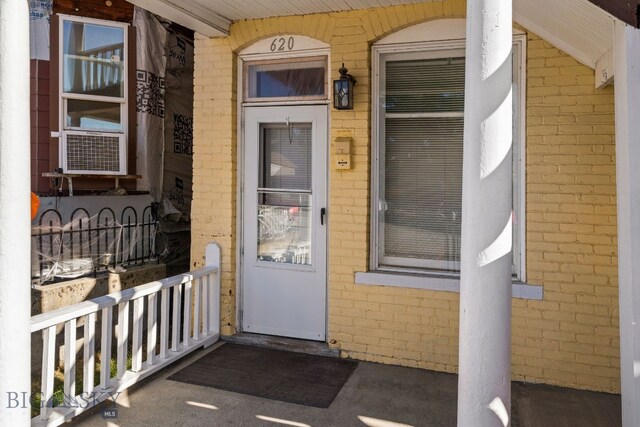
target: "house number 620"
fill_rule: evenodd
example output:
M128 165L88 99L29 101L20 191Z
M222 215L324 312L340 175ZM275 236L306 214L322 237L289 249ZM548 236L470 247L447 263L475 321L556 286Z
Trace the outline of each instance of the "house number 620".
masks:
M279 38L274 38L270 46L271 52L292 51L294 47L295 42L293 37L284 38L283 36Z

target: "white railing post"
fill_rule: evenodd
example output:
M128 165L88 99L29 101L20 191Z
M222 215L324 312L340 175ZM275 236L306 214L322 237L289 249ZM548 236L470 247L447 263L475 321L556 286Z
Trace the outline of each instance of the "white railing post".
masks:
M28 2L24 0L0 0L0 205L0 222L2 229L0 236L0 323L0 394L3 400L0 406L0 426L29 426L30 406L23 403L23 396L29 395L31 386L30 371L31 356L30 315L31 306L30 301L30 176L29 55L29 17ZM8 401L12 396L17 399Z
M96 313L92 313L85 317L84 335L83 372L83 393L87 395L92 393L94 389L95 367L95 331Z
M77 323L76 319L72 319L65 323L64 332L65 336L64 343L64 392L65 398L75 397L76 385L76 333Z
M220 334L220 290L221 274L222 270L221 265L221 248L217 243L212 242L207 245L205 253L205 265L208 267L213 267L217 268L217 272L213 275L213 279L210 274L207 277L208 296L209 300L207 303L208 319L209 323L208 325L209 333L213 335Z
M118 307L118 325L117 348L117 358L116 362L117 366L117 373L116 375L117 379L122 379L127 369L128 348L129 320L129 302L127 301L122 303Z
M178 285L173 288L173 308L172 331L172 345L171 350L176 353L179 349L180 337L180 333L181 301L182 285Z
M142 347L143 333L144 301L144 296L143 298L139 298L133 301L133 320L132 365L131 369L134 373L140 371L142 367Z
M111 353L113 318L113 307L109 307L102 309L102 315L101 320L102 324L101 343L101 374L100 385L103 391L110 388L111 376Z
M161 324L160 335L160 349L159 354L160 358L164 359L167 357L167 353L169 344L169 297L169 289L163 289L161 293L161 305L160 320Z
M54 389L55 354L56 344L56 327L55 325L42 330L43 344L43 359L41 377L41 409L40 413L43 420L48 419L49 408L52 404Z
M185 283L184 288L184 297L183 320L183 348L188 348L190 341L190 336L191 314L192 280L190 280Z
M201 307L202 317L201 321L202 325L202 333L204 336L208 336L210 331L209 328L210 323L209 296L210 293L208 276L200 278L201 292Z
M194 310L193 333L193 340L197 342L200 338L200 328L201 302L201 290L202 278L197 278L199 279L195 279L194 298Z
M152 294L148 296L147 332L147 364L152 365L155 360L155 353L157 341L157 294Z

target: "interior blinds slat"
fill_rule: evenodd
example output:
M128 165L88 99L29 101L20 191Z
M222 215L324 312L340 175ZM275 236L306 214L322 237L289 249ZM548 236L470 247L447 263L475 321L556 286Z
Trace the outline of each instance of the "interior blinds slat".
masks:
M464 107L464 80L465 58L446 58L442 59L428 59L386 62L385 110L389 113L425 112L462 112Z
M461 218L462 182L463 118L387 118L386 123L385 146L385 176L384 193L385 209L381 216L384 222L384 252L387 257L415 258L442 261L459 261L459 242Z
M262 125L261 134L259 184L259 188L276 189L312 190L312 127L310 123L293 123L289 126L282 124L274 124ZM261 196L264 203L289 206L296 206L301 203L299 194L267 194Z
M264 125L261 150L261 169L259 186L263 188L311 190L311 126L307 124L297 124L285 125Z

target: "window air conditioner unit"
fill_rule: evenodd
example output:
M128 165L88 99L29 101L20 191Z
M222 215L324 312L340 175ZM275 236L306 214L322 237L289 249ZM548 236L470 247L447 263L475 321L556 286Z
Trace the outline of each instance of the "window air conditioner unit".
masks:
M126 175L126 143L124 134L74 131L64 131L61 137L61 162L64 173L85 174Z

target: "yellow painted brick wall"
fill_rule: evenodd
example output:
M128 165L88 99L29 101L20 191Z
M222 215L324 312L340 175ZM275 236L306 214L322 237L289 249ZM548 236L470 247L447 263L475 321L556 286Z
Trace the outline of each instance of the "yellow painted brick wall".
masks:
M214 39L208 40L196 39L195 44L196 57L194 75L194 115L193 200L191 213L192 221L192 248L191 259L193 268L198 268L204 265L204 251L207 243L215 241L222 247L221 308L222 326L221 331L224 335L232 333L235 320L236 211L237 194L236 189L237 164L236 125L237 116L235 100L236 65L234 55L230 48L228 39Z
M515 376L553 383L609 391L619 391L619 345L618 314L614 118L614 99L612 86L602 90L594 90L594 72L531 33L528 38L527 157L527 266L529 282L544 284L544 301L514 301L513 322L513 363Z
M466 5L463 0L452 0L349 12L241 21L232 25L228 39L196 40L194 147L194 192L192 242L193 267L202 265L205 244L214 239L223 246L223 334L235 332L236 174L236 52L254 42L278 34L303 34L331 44L331 78L337 78L337 70L344 61L357 80L355 107L352 111L330 111L331 140L345 131L353 136L352 171L330 171L329 314L329 343L348 357L452 372L456 371L458 355L458 294L452 293L354 284L354 273L368 269L370 165L370 49L372 41L401 28L430 19L464 17ZM619 391L616 262L615 190L613 90L594 90L594 72L531 33L528 37L527 162L527 272L530 283L545 285L544 301L513 300L513 375L515 379L607 391Z

